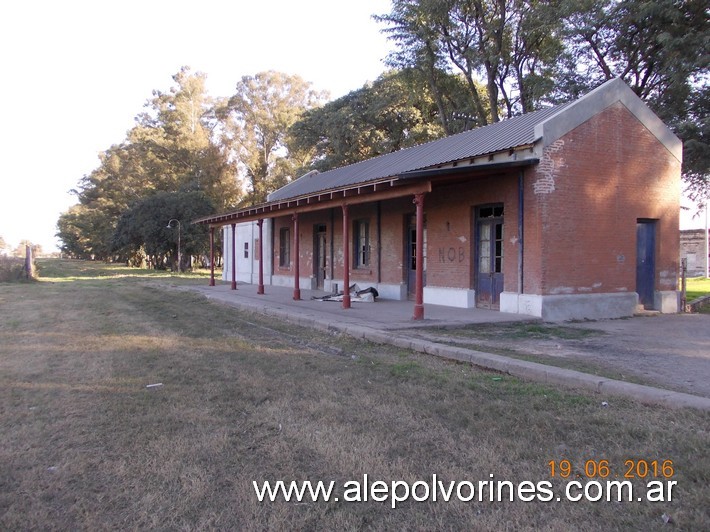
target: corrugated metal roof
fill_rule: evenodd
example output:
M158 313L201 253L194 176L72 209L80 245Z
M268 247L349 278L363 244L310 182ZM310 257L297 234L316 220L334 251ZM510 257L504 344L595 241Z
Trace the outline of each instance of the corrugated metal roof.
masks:
M406 172L423 169L493 153L531 144L535 141L535 126L570 104L556 106L526 114L420 145L412 147L339 168L316 174L311 172L277 190L269 196L269 201L274 201L303 196L327 190L340 188L397 176Z

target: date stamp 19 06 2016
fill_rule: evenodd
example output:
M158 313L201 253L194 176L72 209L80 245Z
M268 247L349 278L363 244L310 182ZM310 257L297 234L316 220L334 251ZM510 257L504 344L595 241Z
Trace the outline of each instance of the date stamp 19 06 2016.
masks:
M592 459L586 460L582 463L574 464L568 459L550 460L547 465L550 469L550 475L553 479L557 477L565 479L572 477L601 478L601 479L612 478L639 479L659 478L672 479L675 473L673 461L669 459L661 460L630 459L624 460L622 464L614 464L605 459L596 460Z

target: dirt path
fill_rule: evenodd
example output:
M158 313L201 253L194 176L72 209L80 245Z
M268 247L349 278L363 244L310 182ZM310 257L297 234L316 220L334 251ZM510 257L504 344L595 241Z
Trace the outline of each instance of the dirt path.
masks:
M535 324L484 325L461 329L417 331L416 335L431 339L516 354L530 359L601 374L616 378L653 385L668 389L710 397L710 314L684 314L680 315L663 315L559 325Z
M590 357L601 364L613 366L630 374L640 376L664 387L710 397L710 314L682 314L673 315L642 317L626 320L607 320L578 326L600 331L606 334L589 338L580 355Z

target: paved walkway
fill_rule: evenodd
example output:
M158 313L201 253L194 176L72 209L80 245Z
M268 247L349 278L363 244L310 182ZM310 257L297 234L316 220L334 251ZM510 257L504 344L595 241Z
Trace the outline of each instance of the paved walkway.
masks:
M343 309L341 302L315 300L313 297L319 297L330 294L323 291L301 290L301 300L293 301L293 288L274 286L265 286L265 294L258 295L256 285L238 283L236 292L230 289L230 283L218 283L216 287L200 286L194 288L211 298L230 304L266 311L281 310L318 321L333 322L371 327L380 330L393 330L448 325L459 326L478 323L497 323L536 320L532 317L481 309L460 309L435 305L425 305L425 320L413 321L414 302L377 299L376 303L353 302L350 309Z
M327 293L301 289L301 301L293 301L293 288L266 286L266 294L257 295L255 285L239 283L236 291L231 290L229 283L218 283L216 287L190 286L190 290L198 291L207 297L236 307L282 318L306 326L327 330L335 330L371 341L390 344L465 362L528 379L554 384L583 387L605 394L618 394L633 397L645 403L678 407L689 406L710 411L710 315L671 315L615 320L603 320L570 325L609 333L580 341L543 341L509 340L521 344L519 351L558 356L580 356L619 371L646 376L645 380L658 383L659 387L646 386L503 356L465 347L456 347L442 343L434 333L428 334L422 327L458 327L471 324L539 321L532 317L480 309L462 309L425 304L425 320L412 321L414 304L410 301L395 301L378 299L376 303L353 302L351 309L343 309L340 302L328 302L312 299ZM691 393L666 390L663 386L684 390Z

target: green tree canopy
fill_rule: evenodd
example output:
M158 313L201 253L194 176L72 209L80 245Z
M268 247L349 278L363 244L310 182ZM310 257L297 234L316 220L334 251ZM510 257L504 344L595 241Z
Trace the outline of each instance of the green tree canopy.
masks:
M178 253L178 237L180 237L181 254L183 261L182 270L189 256L207 254L209 247L206 226L192 224L191 220L214 213L214 207L204 192L198 191L189 192L159 192L138 201L121 215L111 239L111 251L125 260L139 262L144 258L150 259L150 264L159 269L163 269L169 259L175 270ZM169 221L174 219L181 223L168 227Z
M294 175L294 165L286 144L286 136L290 127L296 122L303 112L321 103L324 95L313 90L308 82L299 77L267 70L252 76L244 76L237 85L235 94L217 112L224 118L223 139L222 144L230 148L232 157L246 176L248 194L244 203L250 205L264 202L268 193L286 184Z
M383 30L396 45L396 49L388 58L389 64L397 68L415 68L426 74L434 96L440 91L441 71L457 71L463 76L469 91L469 106L476 114L481 125L500 120L502 108L509 117L520 112L528 112L537 108L551 87L557 60L561 52L561 21L558 13L553 10L550 2L541 0L393 0L391 13L374 17L387 26Z
M305 112L300 120L295 123L289 133L289 148L296 151L312 151L312 161L309 167L301 169L302 173L310 169L325 170L349 164L442 137L446 134L440 119L441 109L448 117L446 121L449 132L458 132L475 123L475 119L466 113L455 113L456 109L466 109L466 85L461 77L442 73L441 91L436 95L432 94L424 75L415 68L404 71L392 71L382 74L377 80L324 105Z

